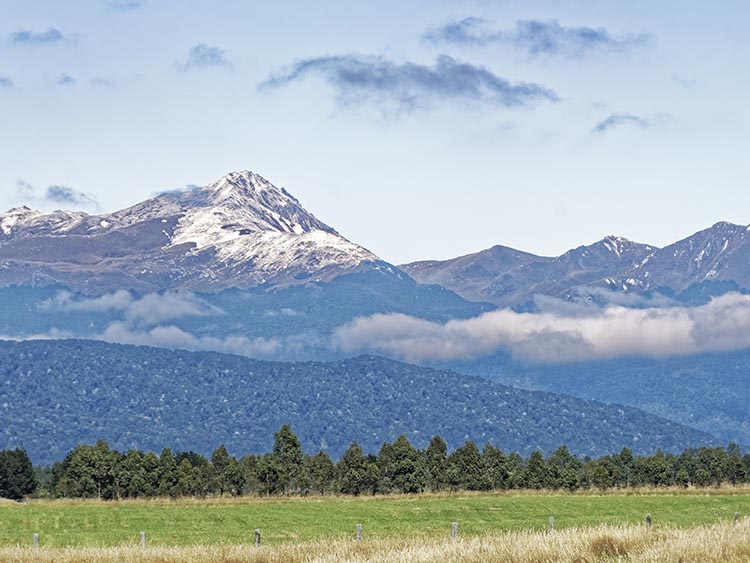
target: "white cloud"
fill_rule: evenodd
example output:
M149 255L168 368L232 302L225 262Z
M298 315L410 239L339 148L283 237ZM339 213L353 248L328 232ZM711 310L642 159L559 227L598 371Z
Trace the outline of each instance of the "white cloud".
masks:
M738 294L727 294L699 307L669 307L638 309L619 306L609 306L603 309L544 313L517 313L510 310L495 311L470 319L436 323L399 314L381 314L359 318L335 330L333 337L334 346L347 353L372 351L411 361L466 359L505 350L522 359L540 362L572 361L630 356L661 357L746 348L750 347L750 297Z
M164 347L169 348L220 352L237 354L254 357L266 357L274 354L279 349L280 343L277 339L251 338L236 335L222 338L210 336L197 336L173 325L159 326L146 330L134 329L123 322L116 322L109 325L103 333L94 338L113 343Z
M115 292L92 298L77 296L67 291L61 291L51 298L41 302L38 306L40 310L48 312L93 312L104 313L121 311L124 320L132 324L151 326L181 318L188 317L218 315L224 312L191 292L180 292L152 293L137 298L124 289Z

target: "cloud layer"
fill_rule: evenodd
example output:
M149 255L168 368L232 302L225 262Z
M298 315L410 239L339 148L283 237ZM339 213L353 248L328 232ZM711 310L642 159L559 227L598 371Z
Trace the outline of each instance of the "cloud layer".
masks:
M84 337L115 343L231 353L254 357L270 357L282 350L298 351L308 345L321 344L308 337L268 338L239 335L217 336L194 334L173 324L177 320L192 317L221 316L223 311L191 292L152 293L137 297L124 289L113 293L91 298L73 294L67 291L58 292L55 296L38 304L38 309L45 313L88 313L115 314L117 318L108 323L102 332ZM56 338L72 338L73 334L53 329L50 333L30 336L23 339Z
M219 315L223 312L191 292L179 292L153 293L138 297L125 290L120 290L113 293L91 298L76 296L67 291L58 292L53 298L43 301L39 305L40 311L73 313L77 312L94 313L102 313L121 312L124 321L131 325L153 326L165 322L187 317L197 317Z
M563 26L556 20L519 20L513 30L487 30L487 22L480 18L470 17L461 20L453 21L427 32L423 38L435 44L449 44L469 46L485 46L494 44L509 45L525 52L530 56L553 56L580 57L593 52L610 52L625 51L633 47L645 44L651 41L651 36L645 33L614 36L605 27L595 27L581 26L577 27Z
M397 62L381 56L367 56L348 54L304 59L271 76L258 87L262 90L270 90L286 86L312 75L322 78L333 90L339 104L343 106L373 104L385 110L410 111L427 108L438 102L509 107L523 106L542 101L558 101L558 96L554 91L536 83L513 83L484 67L464 63L446 55L440 55L432 66L411 62Z
M399 314L381 314L359 318L335 331L333 341L337 348L347 353L378 352L408 361L439 361L465 359L506 351L520 359L537 362L565 362L631 356L663 357L750 348L750 297L738 294L727 294L699 307L673 307L642 309L612 306L597 311L585 310L569 314L539 313L517 313L510 310L494 311L468 320L454 320L441 324Z

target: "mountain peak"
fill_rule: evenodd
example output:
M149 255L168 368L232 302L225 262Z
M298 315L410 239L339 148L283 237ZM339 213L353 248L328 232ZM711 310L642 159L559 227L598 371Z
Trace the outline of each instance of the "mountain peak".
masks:
M303 208L296 198L252 171L243 170L228 173L211 184L186 191L167 192L115 213L90 216L81 212L39 213L26 208L18 208L0 216L0 238L7 243L0 247L0 261L35 259L20 275L22 280L35 276L74 288L85 285L90 278L107 279L118 288L134 288L219 290L228 287L249 287L295 283L299 280L327 280L377 263L379 259L366 249L349 241ZM69 274L70 264L76 264L75 277ZM79 266L84 262L91 265L89 269ZM56 237L75 235L65 239Z
M4 235L10 235L16 225L23 223L33 217L43 214L24 205L25 206L15 207L0 215L0 229Z
M725 221L719 221L711 226L708 230L711 231L735 231L741 229L746 229L747 227L745 226Z

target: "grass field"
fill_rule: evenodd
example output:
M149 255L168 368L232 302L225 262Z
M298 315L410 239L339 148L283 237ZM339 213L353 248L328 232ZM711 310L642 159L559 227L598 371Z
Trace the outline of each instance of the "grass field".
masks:
M646 513L652 514L655 530L665 527L686 528L732 521L735 511L744 516L750 514L750 488L685 491L642 491L614 494L452 494L353 498L349 497L189 500L164 500L101 502L96 501L36 500L21 504L6 502L0 503L0 547L30 546L34 532L39 534L42 547L79 547L138 546L140 530L147 532L149 546L178 546L239 545L251 543L254 529L261 528L263 545L295 544L334 539L346 540L353 537L356 523L362 523L365 539L392 540L436 539L449 537L451 521L459 521L461 538L480 537L510 530L545 530L550 515L554 515L557 529L595 527L603 524L619 526L641 524Z
M526 531L503 532L453 540L446 538L368 539L360 543L350 539L281 544L274 546L223 545L183 547L150 547L143 549L131 546L100 548L0 548L0 563L193 563L380 563L586 563L623 561L650 563L747 563L750 559L750 520L744 519L737 525L726 523L684 529L667 527L649 529L642 525L630 526L600 526L592 528L568 528L554 532Z

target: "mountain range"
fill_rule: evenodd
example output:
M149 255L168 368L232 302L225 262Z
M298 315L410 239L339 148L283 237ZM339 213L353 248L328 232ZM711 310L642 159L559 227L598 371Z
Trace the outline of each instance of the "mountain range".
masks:
M436 397L412 394L433 383L419 368L370 358L341 366L348 353L332 338L338 329L362 318L396 318L430 334L423 321L445 325L503 308L534 313L541 299L646 307L699 305L722 293L750 291L749 228L722 222L662 249L613 236L555 257L543 257L501 246L449 260L394 265L346 238L308 212L295 197L253 172L233 172L202 188L164 193L119 212L95 215L71 211L39 212L23 206L0 215L0 338L26 340L80 338L77 351L31 342L27 351L7 345L12 361L0 366L6 382L0 400L6 414L5 444L25 435L36 452L51 448L80 417L92 432L75 431L77 441L105 432L107 415L140 386L150 390L147 398L132 399L142 406L117 418L114 443L123 449L134 443L127 428L135 421L148 420L158 388L173 385L158 365L182 361L191 375L209 365L244 361L233 356L161 356L152 349L107 347L100 341L230 353L270 360L319 361L315 364L263 364L264 387L278 381L299 393L315 387L325 394L328 411L319 419L348 439L365 440L360 433L401 411L400 422L372 435L372 445L397 431L445 433L453 442L502 436L502 447L557 446L562 439L582 452L601 453L620 444L634 444L634 419L621 420L624 430L592 423L591 399L611 421L610 402L636 408L622 412L656 415L654 435L640 442L641 449L676 446L664 430L665 418L678 422L679 447L692 441L705 444L716 436L750 444L750 419L745 402L750 355L717 354L703 358L644 360L629 358L593 363L529 365L501 353L440 364L440 385L472 390L446 401L447 388L433 406L419 403ZM156 438L178 445L183 427L198 424L195 412L204 401L222 407L195 374L171 392L189 395L164 421ZM302 403L290 402L277 390L263 399L277 411L258 435L267 436L287 418L311 429L317 422L302 415L317 408L311 395ZM38 373L29 382L23 366L40 361L47 373L83 373L79 390L84 398L66 395L73 406L55 400ZM329 378L354 376L355 367L373 375L366 405ZM123 376L108 383L97 378L125 368L127 355L142 357L137 381ZM549 404L561 408L551 418L577 427L581 435L562 434L530 413L551 413ZM221 443L238 423L232 410L210 420L222 431L210 438ZM498 418L491 413L497 405L483 398L513 394L515 414ZM257 400L218 375L210 381L226 391L221 399ZM356 436L335 425L332 412L357 426ZM247 365L224 373L231 380L262 365ZM243 414L241 425L252 425L262 406L253 402L255 411ZM497 386L501 383L555 394L519 395L520 389ZM115 355L123 361L114 368L96 355ZM70 381L60 376L53 386L62 395ZM61 410L59 417L43 418L41 407ZM363 408L379 414L373 419L354 418ZM88 401L106 389L101 409ZM450 413L442 423L424 408ZM256 449L261 446L245 441L237 447ZM482 377L470 381L455 372ZM16 391L31 383L24 395Z
M372 271L409 282L439 286L469 301L523 310L530 308L538 295L571 300L617 301L622 296L659 296L682 303L699 304L721 293L750 290L750 234L748 227L721 222L662 249L611 235L591 245L581 246L556 257L544 257L499 245L479 252L447 260L414 262L396 267L346 238L308 212L295 197L253 172L232 172L209 185L191 190L167 192L118 212L96 215L67 211L43 213L22 206L0 215L0 287L60 287L85 295L100 295L124 289L138 294L182 290L213 294L229 289L280 290L290 286L329 282L340 276Z
M573 249L557 257L543 257L502 246L496 246L476 253L442 261L423 261L404 264L399 267L420 283L441 285L470 300L490 302L500 307L524 308L531 304L535 296L542 295L568 300L591 299L598 301L617 301L620 295L651 296L660 295L678 302L692 304L705 303L710 297L732 291L747 291L750 287L750 227L721 222L662 249L610 235L594 244Z

